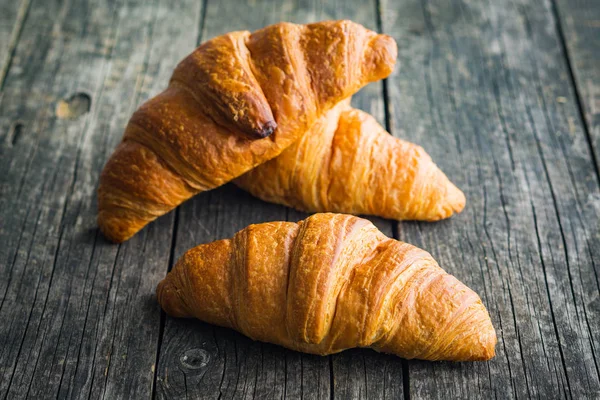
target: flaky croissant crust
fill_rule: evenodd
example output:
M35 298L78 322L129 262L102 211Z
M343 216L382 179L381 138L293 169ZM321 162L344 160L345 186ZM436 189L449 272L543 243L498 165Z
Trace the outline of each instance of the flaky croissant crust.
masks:
M258 166L235 180L235 184L266 201L282 204L309 212L334 212L375 215L390 219L435 221L450 217L453 213L462 211L465 204L465 196L435 164L422 147L393 137L368 113L352 108L348 99L341 102L317 121L305 135L275 158Z
M250 33L246 31L230 33L205 42L178 65L167 89L141 106L133 115L126 129L123 139L107 163L101 175L98 193L99 205L98 223L104 234L116 243L126 240L155 218L166 213L197 193L220 186L279 154L303 135L321 115L368 83L385 77L391 73L396 60L396 44L390 36L377 34L351 21L326 21L307 25L281 23Z
M235 329L254 339L278 344L294 350L319 354L330 354L354 347L368 347L403 357L431 360L486 360L494 356L496 337L489 315L477 294L440 268L428 253L411 245L388 238L367 220L343 214L316 214L299 223L279 222L251 225L239 232L232 238L198 246L188 251L157 288L158 301L168 314L178 317L194 317L207 322Z

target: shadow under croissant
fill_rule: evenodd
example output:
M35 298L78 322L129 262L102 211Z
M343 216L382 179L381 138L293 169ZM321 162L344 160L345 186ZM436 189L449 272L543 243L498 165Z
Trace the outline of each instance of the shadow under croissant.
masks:
M199 244L231 237L238 231L249 225L274 221L285 221L296 222L308 217L314 213L301 211L285 206L264 201L250 194L232 183L228 183L216 189L198 194L167 215L179 213L180 224L187 224L178 237L176 241L185 241L190 245L177 255L174 261L187 250ZM399 222L378 217L366 215L359 216L368 219L379 229L392 238L392 225ZM219 215L227 215L227 224L220 223ZM192 242L192 235L196 240ZM435 223L444 223L446 220ZM166 217L162 216L156 221Z
M278 385L285 385L288 395L292 394L294 382L309 384L313 388L322 388L327 393L333 384L335 393L344 396L345 391L352 390L351 386L367 388L374 393L391 389L396 393L400 391L407 368L416 367L420 373L432 373L432 368L441 368L445 370L472 369L479 363L465 363L442 361L436 362L416 360L406 360L393 355L381 353L365 348L350 349L328 356L321 356L293 351L277 345L255 341L231 329L216 326L194 319L166 317L165 332L170 340L162 342L157 369L160 384L158 389L175 395L174 390L197 386L203 392L236 390L236 382L241 385L246 381L260 382L269 381L266 385L259 385L254 389L276 391ZM255 397L262 398L258 392ZM339 387L342 381L345 387Z
M275 221L286 221L296 222L309 217L312 213L305 212L281 205L267 202L255 197L232 183L229 183L210 191L200 193L170 212L157 218L154 222L144 227L140 232L148 233L156 230L168 232L171 225L171 220L175 217L175 226L170 230L177 229L177 237L174 242L175 247L174 262L188 249L200 244L231 237L238 231L251 224ZM379 229L389 237L396 236L393 226L397 224L405 224L412 225L419 224L435 226L443 229L444 225L451 224L452 218L433 223L406 221L394 221L375 216L361 215L360 217L368 219ZM95 224L94 228L85 233L85 242L90 243L95 240L104 245L114 244L103 236ZM221 215L227 215L227 223L221 219ZM418 246L420 241L416 240L411 243ZM182 246L182 241L188 247Z
M178 252L177 256L200 243L205 243L231 237L238 231L251 224L280 220L286 220L289 211L287 207L264 202L230 183L213 190L201 193L186 202L178 207L178 223L179 231L175 246L182 251Z
M288 384L301 377L312 385L329 387L331 375L356 375L365 376L363 366L368 365L370 375L376 376L380 379L402 381L402 365L406 360L392 355L378 353L370 349L351 349L328 356L322 356L293 351L277 345L255 341L231 329L216 326L194 319L180 319L167 316L165 330L171 340L163 342L158 363L158 373L164 382L166 374L171 387L179 380L183 388L183 381L201 383L203 390L210 390L210 386L220 383L214 381L213 376L221 378L224 374L231 378L243 373L251 376L245 379L256 379L251 375L274 375L274 381ZM354 371L355 365L362 367ZM255 392L255 397L260 398Z

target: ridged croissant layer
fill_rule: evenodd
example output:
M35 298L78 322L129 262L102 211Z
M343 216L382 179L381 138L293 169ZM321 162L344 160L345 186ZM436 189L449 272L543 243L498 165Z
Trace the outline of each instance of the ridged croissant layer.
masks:
M98 193L99 205L98 223L104 234L116 243L126 240L155 218L166 213L199 192L215 188L241 175L256 166L278 155L302 136L323 115L342 100L352 95L367 83L384 78L391 73L396 59L396 44L390 36L377 34L351 21L329 21L306 25L279 23L251 33L245 31L229 33L205 42L178 65L166 90L141 106L134 114L128 124L123 139L107 163L101 175Z
M343 101L316 122L309 132L275 158L255 168L234 181L237 185L263 200L286 205L308 212L334 212L375 215L396 220L419 220L434 221L450 217L453 213L462 211L465 204L464 194L447 178L421 147L393 137L369 114L351 107L348 101Z
M443 271L428 253L411 245L388 238L367 220L343 214L316 214L299 223L279 222L251 225L239 232L232 238L198 246L188 251L157 288L158 301L168 314L178 317L194 317L210 323L235 329L256 340L278 344L294 350L325 355L356 347L368 347L407 358L460 361L489 359L494 356L496 337L490 318L479 297L457 279Z

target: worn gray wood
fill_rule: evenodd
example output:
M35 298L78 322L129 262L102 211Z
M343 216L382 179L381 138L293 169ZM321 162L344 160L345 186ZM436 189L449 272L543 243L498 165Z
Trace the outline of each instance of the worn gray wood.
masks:
M160 398L306 398L310 399L335 398L364 398L368 392L370 398L402 398L402 359L380 355L370 350L356 350L329 357L322 357L298 353L276 346L254 342L233 331L190 320L179 320L167 317L157 371L157 393ZM196 245L231 236L249 224L277 220L299 221L308 215L280 206L266 203L254 198L232 185L199 195L179 208L174 258ZM302 23L328 19L350 18L372 29L378 29L376 2L301 2L279 1L236 3L208 1L202 41L233 30L254 30L281 20ZM354 104L372 113L384 124L382 87L381 83L371 85L355 97ZM391 222L379 219L373 219L382 230L392 236Z
M10 63L12 59L14 49L19 39L22 29L25 17L29 8L30 0L20 0L18 1L7 1L0 3L0 97L1 95L1 89Z
M389 91L393 133L421 144L467 196L466 211L451 220L434 224L400 223L399 238L429 250L442 266L480 294L489 311L499 338L496 358L487 363L443 363L409 362L410 398L599 398L600 390L598 364L600 333L599 271L600 265L600 195L598 183L550 3L546 1L445 1L389 0L382 3L383 30L393 35L399 43L401 68L390 80Z
M369 2L318 1L218 2L179 1L24 0L0 4L0 322L0 398L146 398L154 394L161 398L448 398L599 397L600 305L600 193L590 145L598 151L597 94L597 3L542 0L454 1L385 0ZM120 246L107 243L97 231L95 189L102 165L119 140L126 121L138 104L163 89L175 64L201 40L236 29L254 29L283 20L306 22L329 18L351 18L373 29L382 28L398 40L400 66L386 86L388 118L393 134L421 144L467 195L467 208L461 215L440 223L395 223L373 218L382 231L429 250L445 268L481 294L500 336L495 359L487 363L434 363L409 361L357 348L329 357L307 355L252 341L235 332L196 321L166 318L156 303L153 290L174 259L197 244L229 236L252 222L302 219L307 215L258 200L231 185L200 195ZM374 114L382 123L386 120L382 84L373 84L356 96L354 104Z
M600 55L600 2L592 0L555 0L559 22L561 38L565 45L570 64L571 70L578 92L579 105L582 109L587 127L587 133L594 150L596 167L600 175Z
M1 188L0 213L0 320L0 398L143 398L151 395L160 329L160 311L153 297L155 287L167 268L172 239L173 215L165 216L122 246L107 243L97 231L95 189L102 166L122 134L126 121L139 102L164 86L175 64L194 44L201 6L191 1L176 7L167 1L135 1L123 2L78 0L70 2L34 1L28 13L7 74L0 103ZM69 108L69 98L75 113L60 114L71 119L59 119L56 114L58 103ZM17 120L22 124L21 135L14 137L10 128ZM91 101L89 113L85 112L86 98Z

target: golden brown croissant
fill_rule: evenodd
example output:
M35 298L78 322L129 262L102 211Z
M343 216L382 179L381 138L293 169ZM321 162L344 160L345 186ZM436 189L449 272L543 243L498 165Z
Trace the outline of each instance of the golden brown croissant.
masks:
M294 350L325 355L356 347L366 347L407 358L460 361L489 359L494 357L496 337L490 318L478 295L452 276L443 271L428 253L411 245L388 238L367 220L348 215L327 213L314 215L299 223L279 222L251 225L237 233L233 238L198 246L186 252L157 288L158 301L169 315L177 317L194 317L210 323L235 329L253 339L278 344Z
M98 193L99 208L98 223L104 234L113 241L120 242L129 238L149 222L171 210L197 193L220 186L279 154L303 135L321 115L368 83L385 77L391 73L396 59L396 44L390 36L377 34L351 21L330 21L304 25L281 23L250 33L245 31L226 34L205 42L178 65L166 90L141 106L133 115L126 129L123 139L107 163L101 175Z
M433 221L450 217L453 213L462 211L465 204L464 194L441 171L421 147L393 137L369 114L351 107L348 101L343 101L318 120L309 132L275 158L253 169L234 181L238 185L263 200L286 205L308 212L337 212L355 214L369 214L397 220L422 220Z

